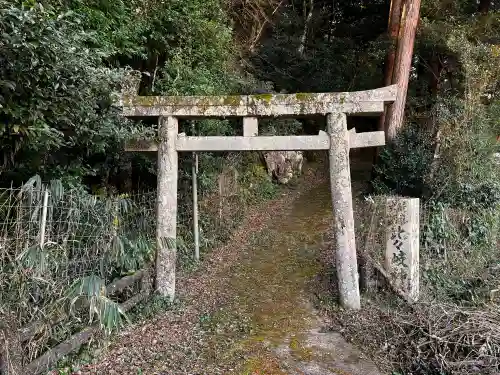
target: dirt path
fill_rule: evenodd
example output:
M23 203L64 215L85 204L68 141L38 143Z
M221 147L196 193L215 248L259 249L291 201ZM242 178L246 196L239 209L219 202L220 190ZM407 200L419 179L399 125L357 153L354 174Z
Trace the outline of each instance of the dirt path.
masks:
M120 335L98 364L86 369L86 374L231 374L348 375L379 375L377 369L336 332L322 332L322 320L310 303L318 285L317 275L324 274L329 267L323 263L325 246L324 239L331 221L331 206L328 185L322 173L309 170L299 191L293 192L252 212L227 245L213 252L200 270L188 278L181 278L179 286L181 306L141 325L136 325Z

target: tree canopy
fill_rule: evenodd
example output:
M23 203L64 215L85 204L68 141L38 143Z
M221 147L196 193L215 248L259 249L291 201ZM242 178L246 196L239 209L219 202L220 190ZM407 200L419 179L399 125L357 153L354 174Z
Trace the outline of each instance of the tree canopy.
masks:
M112 185L119 190L129 189L132 172L152 181L154 160L140 155L126 155L122 146L126 139L144 130L141 125L121 118L112 104L126 69L141 71L140 95L178 95L244 93L260 90L296 92L342 91L374 88L382 86L385 55L390 43L386 33L390 1L261 0L245 1L198 0L134 1L80 0L11 1L1 0L0 4L1 48L0 58L2 159L1 170L4 183L25 181L35 173L45 178L60 177L73 183ZM423 129L434 128L428 121L438 110L444 116L474 102L481 107L482 118L493 119L488 113L496 113L498 98L499 17L496 2L454 1L423 1L415 48L408 102L408 120ZM200 123L198 132L212 133L218 128L221 133L234 132L237 125L226 121L205 121ZM500 131L495 121L489 121L486 127L491 134Z

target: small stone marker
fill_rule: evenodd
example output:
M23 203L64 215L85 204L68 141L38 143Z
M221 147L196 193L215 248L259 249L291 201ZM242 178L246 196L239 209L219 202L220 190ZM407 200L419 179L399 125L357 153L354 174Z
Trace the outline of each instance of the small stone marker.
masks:
M412 198L393 197L387 198L386 209L387 226L386 229L386 243L385 268L395 286L403 291L407 296L409 301L417 301L419 296L419 198Z
M237 170L233 167L227 167L229 168L224 168L219 177L220 195L223 197L230 197L239 194L239 188L238 179L239 175Z
M238 176L238 171L233 167L228 168L224 168L218 179L219 187L219 220L222 220L223 216L224 207L226 206L226 200L236 195L238 195L239 191Z

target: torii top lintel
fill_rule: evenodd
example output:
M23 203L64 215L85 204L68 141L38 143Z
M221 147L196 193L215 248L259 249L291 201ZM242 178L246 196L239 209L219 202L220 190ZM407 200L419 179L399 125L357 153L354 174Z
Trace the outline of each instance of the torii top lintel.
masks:
M296 116L335 113L345 113L349 115L375 115L383 112L385 103L393 102L396 98L397 92L397 85L370 90L353 92L329 93L266 94L255 95L217 96L147 96L123 95L119 103L125 117L162 117L171 116L181 118L232 117L255 117Z

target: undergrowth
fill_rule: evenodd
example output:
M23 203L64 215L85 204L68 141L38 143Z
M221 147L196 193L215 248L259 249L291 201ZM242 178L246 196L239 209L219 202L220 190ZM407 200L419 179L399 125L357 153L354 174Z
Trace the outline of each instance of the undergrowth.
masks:
M271 179L262 165L258 154L246 154L212 158L207 160L213 165L215 161L221 166L212 170L208 169L200 179L204 179L207 189L199 198L200 215L199 219L200 235L200 251L202 259L209 254L210 250L228 240L233 230L240 224L244 217L246 207L276 197L280 189ZM181 192L179 211L177 247L177 259L179 270L186 273L192 272L200 265L194 259L194 240L192 230L192 206L190 197ZM155 293L139 304L126 314L128 322L136 323L148 320L171 309L182 308L180 300L172 301ZM106 347L108 338L102 338L83 346L78 352L70 355L59 363L54 371L75 371L89 363ZM215 191L216 181L227 168L237 172L233 175L236 188L233 195L221 201L220 192ZM180 184L189 182L191 176L186 173L181 179ZM222 203L224 211L219 211Z
M427 375L496 374L500 369L500 316L498 308L498 287L500 283L500 169L492 154L499 151L497 142L499 101L484 103L476 99L481 95L474 89L481 85L469 78L468 94L438 98L427 115L430 119L426 127L411 118L395 140L383 150L375 170L375 177L372 183L375 194L408 196L420 198L420 301L410 306L400 302L392 294L370 294L362 312L354 315L336 311L338 322L353 340L366 348L385 370L394 370L399 374ZM364 249L379 259L386 245ZM465 70L473 76L478 70L466 59ZM469 59L477 58L470 50L466 49Z
M381 196L394 195L420 198L420 299L410 306L382 288L368 295L361 312L354 314L336 310L337 322L351 339L366 349L384 370L397 372L402 375L441 375L498 374L500 369L500 322L498 290L500 283L500 169L493 153L500 151L498 142L500 103L498 96L499 57L488 42L470 36L474 34L468 26L478 27L474 20L466 27L448 29L438 37L432 23L428 19L423 23L420 43L437 43L426 38L438 38L442 49L458 58L458 66L454 74L461 84L447 91L440 91L433 97L416 97L410 90L406 124L397 137L383 149L375 169L375 177L372 182L374 193ZM363 248L376 259L384 258L385 241L379 246Z

